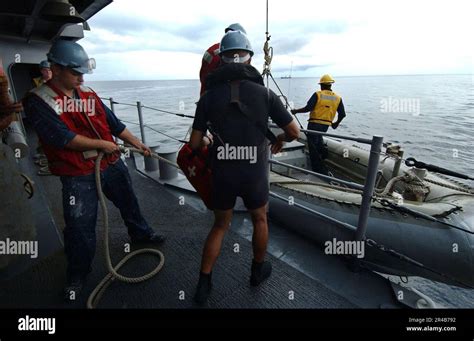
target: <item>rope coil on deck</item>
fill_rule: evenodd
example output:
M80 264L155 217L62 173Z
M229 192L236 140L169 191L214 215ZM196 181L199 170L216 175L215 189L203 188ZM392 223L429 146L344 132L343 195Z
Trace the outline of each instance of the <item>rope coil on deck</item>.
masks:
M104 153L101 152L95 162L95 178L97 191L104 222L104 231L105 251L107 268L109 272L92 292L87 301L87 308L92 309L96 307L105 291L112 282L116 279L128 283L139 283L147 280L153 277L161 270L164 265L165 258L163 253L157 249L147 248L140 249L132 252L123 258L115 267L113 266L110 254L109 237L109 224L107 207L101 185L100 173L100 166ZM154 270L147 274L137 277L129 277L119 274L118 271L127 261L136 256L145 253L151 253L156 255L160 258L160 262ZM151 156L177 167L177 164L165 159L154 153ZM144 154L143 151L135 148L129 148L128 150ZM128 149L121 147L121 151L125 151Z

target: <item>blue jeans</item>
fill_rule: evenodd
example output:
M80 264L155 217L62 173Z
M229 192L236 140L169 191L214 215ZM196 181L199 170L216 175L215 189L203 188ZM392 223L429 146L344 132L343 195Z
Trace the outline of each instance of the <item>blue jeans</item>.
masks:
M65 251L68 263L67 276L68 280L85 277L90 271L96 248L96 226L98 207L98 198L96 189L95 174L83 176L62 176L63 213L66 226L64 232ZM120 211L123 220L128 229L128 234L133 238L141 239L150 236L153 232L141 214L137 199L133 190L130 176L128 170L123 161L119 160L101 173L102 190L105 195Z
M310 154L311 165L314 172L322 173L323 174L328 175L328 171L324 164L323 159L325 158L324 143L323 137L321 135L309 134L307 136L308 142L308 146ZM308 123L308 130L312 130L322 132L327 132L329 126L316 123Z

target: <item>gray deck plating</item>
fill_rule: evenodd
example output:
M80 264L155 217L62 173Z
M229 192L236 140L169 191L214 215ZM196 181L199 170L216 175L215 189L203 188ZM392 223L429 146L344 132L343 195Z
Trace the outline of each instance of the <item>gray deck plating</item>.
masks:
M100 308L184 308L195 307L192 299L197 281L202 247L212 221L212 214L200 212L187 205L181 206L177 198L151 180L131 170L135 189L145 216L154 228L167 234L168 240L158 248L165 254L165 265L161 272L149 281L136 285L115 282L110 287L100 303ZM267 256L275 267L272 277L258 288L249 287L249 278L251 258L251 243L231 230L226 236L221 255L214 270L213 279L214 288L209 303L209 307L216 308L355 308L355 305L325 286L271 255ZM65 278L66 261L62 250L44 259L20 275L8 281L1 283L0 308L83 308L89 294L106 273L102 244L102 222L99 217L98 228L98 246L93 268L83 293L74 304L63 304L61 293ZM118 210L110 203L109 208L111 234L112 262L117 263L124 255L124 246L129 240ZM53 176L38 179L42 182L58 226L63 226L61 215L61 193L59 180ZM123 273L137 276L150 271L159 261L152 256L140 256L126 265ZM234 253L235 244L239 244L240 252ZM294 299L290 299L290 292L294 292Z

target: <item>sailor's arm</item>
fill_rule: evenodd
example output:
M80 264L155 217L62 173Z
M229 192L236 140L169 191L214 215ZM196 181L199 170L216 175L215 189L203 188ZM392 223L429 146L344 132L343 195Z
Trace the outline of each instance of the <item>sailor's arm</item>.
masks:
M119 151L119 147L114 143L109 141L96 139L92 139L82 135L76 134L73 139L68 142L65 146L65 148L80 152L98 149L108 154L110 154Z
M14 114L15 112L19 112L23 110L21 103L11 103L13 104L4 105L0 104L0 131L8 127L14 119Z
M335 129L337 128L342 121L346 116L345 110L342 99L341 100L337 109L338 114L338 118L336 122L332 123L332 128Z
M11 103L6 105L4 104L0 104L0 117L8 116L14 113L19 112L23 110L23 107L21 103L19 102L15 103Z
M143 151L145 156L150 156L151 154L151 149L140 141L137 137L130 132L126 127L118 136L119 138L125 142L126 142L134 147Z
M271 146L271 151L274 155L275 154L281 151L282 147L283 149L284 142L290 142L298 138L300 130L295 121L293 119L287 126L283 127L282 128L284 132L284 133L278 135L277 138L277 142Z
M277 153L282 149L284 142L290 142L294 140L299 137L300 130L294 119L288 112L284 107L280 99L271 91L271 105L270 116L273 121L283 130L283 133L277 136L277 142L272 145L271 150L273 154Z
M193 129L191 134L190 141L190 146L192 150L196 150L201 147L202 142L204 135L205 134L201 131L194 129Z
M119 138L123 141L133 146L134 147L143 151L145 156L149 156L151 153L151 149L140 141L137 137L132 134L126 127L106 105L100 100L106 114L106 119L112 134L113 135Z
M203 142L203 137L205 137L208 129L206 116L205 105L205 94L198 102L192 127L192 131L189 144L192 150L197 150L202 146L208 144Z
M311 98L308 101L306 106L298 109L292 109L291 112L294 115L300 113L304 113L312 111L315 106L317 102L317 98L316 94L313 94Z
M68 148L77 151L84 151L96 149L100 149L107 153L111 153L117 151L118 147L112 142L96 139L92 139L75 133L68 129L68 128L55 112L52 111L48 105L35 95L28 95L23 102L26 115L29 120L38 134L45 143L60 149Z
M281 129L285 132L277 136L277 139L286 142L290 142L298 138L299 136L300 130L298 126L294 120L293 120L286 126Z
M45 102L35 95L30 94L23 100L23 104L26 116L43 142L59 149L63 149L74 139L77 134L71 131L59 117Z
M307 110L306 107L302 107L304 108L294 109L292 109L291 112L293 115L300 113L305 113L310 111L311 110Z

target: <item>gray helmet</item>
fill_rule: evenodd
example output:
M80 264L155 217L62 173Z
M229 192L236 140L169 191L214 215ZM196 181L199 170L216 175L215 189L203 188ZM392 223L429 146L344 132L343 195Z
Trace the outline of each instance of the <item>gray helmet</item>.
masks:
M50 68L50 63L46 60L44 60L39 63L39 68L41 69L46 68Z
M66 40L57 40L52 46L47 56L49 61L69 68L75 71L83 74L86 73L92 73L92 70L95 69L95 60L89 58L87 54L81 45L72 41Z
M240 31L228 31L224 36L221 41L219 54L221 55L227 51L236 50L244 50L249 52L252 57L254 53L252 47L246 35Z
M227 33L229 31L240 31L245 34L247 34L246 30L245 30L241 24L237 23L234 23L230 25L225 29L225 33Z

